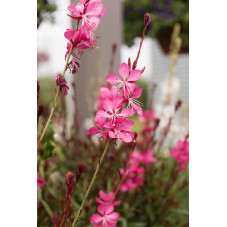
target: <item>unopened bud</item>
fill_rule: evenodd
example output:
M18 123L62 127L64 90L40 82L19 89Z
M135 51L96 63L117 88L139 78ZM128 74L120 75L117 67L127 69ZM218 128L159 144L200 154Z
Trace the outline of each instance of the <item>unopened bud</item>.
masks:
M147 12L144 16L144 25L147 26L148 26L149 22L150 24L151 19L150 18L150 14L148 13Z
M145 70L145 66L144 66L141 71L142 74Z
M176 103L175 106L175 111L177 111L180 107L182 103L183 102L179 99Z

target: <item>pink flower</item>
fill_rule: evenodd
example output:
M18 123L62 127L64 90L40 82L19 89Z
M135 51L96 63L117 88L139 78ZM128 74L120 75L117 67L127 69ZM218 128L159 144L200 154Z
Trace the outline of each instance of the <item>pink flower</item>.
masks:
M132 159L133 158L144 164L144 166L148 166L149 163L155 162L157 161L155 157L153 157L153 151L148 149L149 150L145 150L147 151L143 153L139 153L138 151L134 151L132 155Z
M39 191L41 191L43 186L46 184L46 181L42 180L40 177L38 171L37 173L37 187Z
M108 134L107 130L106 132L104 126L106 122L106 120L105 119L97 115L96 114L95 121L95 122L98 127L99 128L94 127L90 128L87 132L86 134L89 135L93 136L94 135L98 134L102 134L104 138L103 143L106 139ZM101 140L101 137L100 138Z
M142 176L144 173L144 169L139 166L139 162L138 157L135 157L135 156L130 159L130 166L127 170L121 169L119 169L119 171L121 175L125 175L127 176L127 180L124 181L121 187L121 191L131 191L132 189L140 187L144 182L144 180L142 177Z
M90 219L91 223L93 226L94 227L116 227L117 220L119 216L119 213L115 212L113 212L114 208L115 207L110 205L105 207L99 207L97 208L98 212L102 215L97 214L93 214L91 218Z
M131 191L132 189L140 187L144 183L144 179L141 177L144 172L144 170L140 167L134 168L134 167L132 168L127 170L121 169L119 170L121 175L127 174L126 175L128 176L127 180L125 180L121 186L120 190L124 192L127 191Z
M180 139L177 143L177 147L173 147L172 151L171 152L171 156L176 159L177 162L179 166L179 168L181 171L185 171L186 169L186 164L189 163L189 142L187 140L183 141L180 141Z
M111 193L105 194L105 192L101 190L100 189L99 194L101 198L102 199L96 198L96 200L99 204L100 202L101 209L106 209L106 206L113 205L111 206L116 206L120 204L122 202L120 201L113 201L115 200L114 196L114 192L109 192Z
M114 85L118 84L117 88L123 87L123 95L128 97L129 95L134 89L137 85L133 83L136 81L141 77L141 70L132 70L130 73L130 69L127 63L122 63L119 68L119 73L122 77L122 80L118 75L111 73L113 74L110 74L106 77L106 81L112 85Z
M70 73L75 74L78 70L80 68L80 64L74 60L72 58L71 62L68 63L67 68L68 69L70 70Z
M109 98L103 99L102 104L102 108L105 110L101 110L97 112L97 115L106 119L110 119L113 124L117 118L124 117L128 117L133 115L134 113L134 111L132 109L128 108L126 108L121 111L124 101L123 97L117 93L117 90L115 92L114 90L118 88L114 87L116 88L112 87L111 92L111 93L107 95L107 97L112 95L112 99ZM105 89L105 90L107 94L108 89ZM102 89L101 92L101 94L103 97L102 93Z
M149 111L144 111L143 115L139 117L139 121L142 122L144 122L148 120L151 120L155 122L157 120L155 112L152 110L147 110Z
M128 105L132 107L132 109L136 111L138 115L143 115L143 112L141 107L139 107L143 105L143 104L137 100L135 100L135 98L139 98L141 96L142 92L142 88L135 87L133 90L130 99L128 96L127 102L128 100Z
M92 0L88 1L81 1L76 5L73 4L68 7L68 9L71 13L75 15L76 17L68 15L72 18L78 20L82 20L82 25L87 24L90 26L94 26L91 24L95 22L91 20L94 17L103 17L106 13L106 11L102 4L100 0Z
M69 40L73 45L73 48L77 48L80 52L84 49L86 49L90 47L90 46L94 46L94 39L91 35L87 27L86 26L82 26L77 30L76 35L75 34L76 29L68 29L64 34L65 38ZM71 45L67 45L67 49L70 49L71 47ZM74 36L74 34L75 35L75 39Z
M125 120L124 118L122 119L117 119L114 124L111 122L110 121L105 124L105 127L110 130L108 133L108 135L110 138L117 139L117 138L121 140L126 143L131 143L135 136L135 133L130 132L130 129L131 131L134 125L134 122L130 120Z
M100 90L100 94L102 96L98 98L99 104L97 108L100 110L106 111L105 110L105 108L103 106L104 101L107 99L109 99L113 101L115 97L119 96L118 93L119 95L117 88L114 86L112 86L111 90L110 88L106 86L107 87L101 87ZM123 98L120 98L122 102L122 104L120 101L119 106L120 107L124 106L123 105Z

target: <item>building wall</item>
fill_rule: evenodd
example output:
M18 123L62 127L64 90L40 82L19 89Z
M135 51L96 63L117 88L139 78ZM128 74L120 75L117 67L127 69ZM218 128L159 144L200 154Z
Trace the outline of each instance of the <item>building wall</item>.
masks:
M165 55L156 39L152 39L152 65L153 63L152 72L152 82L156 83L158 85L156 90L154 104L158 104L156 103L159 102L160 98L160 85L162 81L166 78L168 72L170 59L169 61L169 55ZM189 54L180 54L178 60L176 67L176 70L174 76L178 78L179 78L180 84L180 88L179 97L183 102L188 103L189 101Z
M121 0L116 0L112 1L103 1L103 4L107 11L107 13L101 20L98 28L95 34L99 37L96 45L100 48L90 51L86 51L81 58L80 63L80 68L79 73L75 75L76 90L76 94L78 110L78 116L80 120L80 125L83 126L85 119L91 117L89 111L86 100L87 99L87 95L89 92L91 100L95 101L93 94L90 90L89 84L92 78L96 78L101 77L101 86L104 82L104 78L108 73L110 65L111 54L112 50L112 44L115 43L117 44L117 49L113 71L117 72L120 62L120 47L122 43L122 7ZM67 98L67 106L68 118L72 123L73 114L75 110L75 107L69 94ZM81 135L85 134L85 131L82 126ZM75 21L72 21L72 27L75 28ZM72 3L76 3L73 0Z

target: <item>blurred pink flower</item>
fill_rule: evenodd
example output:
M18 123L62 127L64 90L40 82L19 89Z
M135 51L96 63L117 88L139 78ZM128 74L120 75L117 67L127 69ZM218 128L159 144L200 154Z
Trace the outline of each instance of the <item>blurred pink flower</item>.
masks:
M139 116L139 120L140 122L144 122L148 120L151 120L155 122L157 120L155 112L152 110L147 110L149 111L144 111L143 115L141 116Z
M155 157L153 157L153 151L149 149L147 150L143 153L137 152L139 151L134 151L132 155L132 160L135 159L140 162L142 162L144 166L148 166L148 164L152 162L156 162L157 161Z
M101 209L106 209L106 206L110 205L115 206L119 205L121 203L120 199L119 201L115 201L114 194L115 193L111 191L111 192L107 194L106 195L104 191L100 190L99 193L101 199L97 198L96 199L97 202L100 203Z
M171 152L171 156L176 159L177 162L179 166L179 168L181 171L185 171L186 169L186 164L189 163L189 142L187 140L183 141L178 140L177 145L177 147L173 147L173 148Z
M94 227L116 227L117 220L119 216L119 213L115 212L113 212L115 206L109 205L105 207L100 207L100 206L97 208L98 212L102 215L97 214L93 214L91 218L90 219L91 223L93 226Z
M41 191L43 186L46 184L46 181L42 180L40 177L38 171L37 173L37 187L39 191Z
M144 173L144 169L139 166L139 162L136 158L132 158L130 161L130 165L129 169L125 170L123 169L119 169L120 174L122 175L126 175L127 177L127 178L123 183L120 189L124 192L125 191L131 191L132 189L140 187L144 182L144 180L142 177L142 176Z

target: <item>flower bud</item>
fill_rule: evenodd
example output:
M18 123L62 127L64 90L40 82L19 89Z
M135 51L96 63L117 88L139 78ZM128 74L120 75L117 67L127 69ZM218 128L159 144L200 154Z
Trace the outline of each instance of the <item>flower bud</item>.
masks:
M144 25L147 26L148 26L149 22L150 24L151 19L150 18L150 14L148 13L147 12L144 16Z

